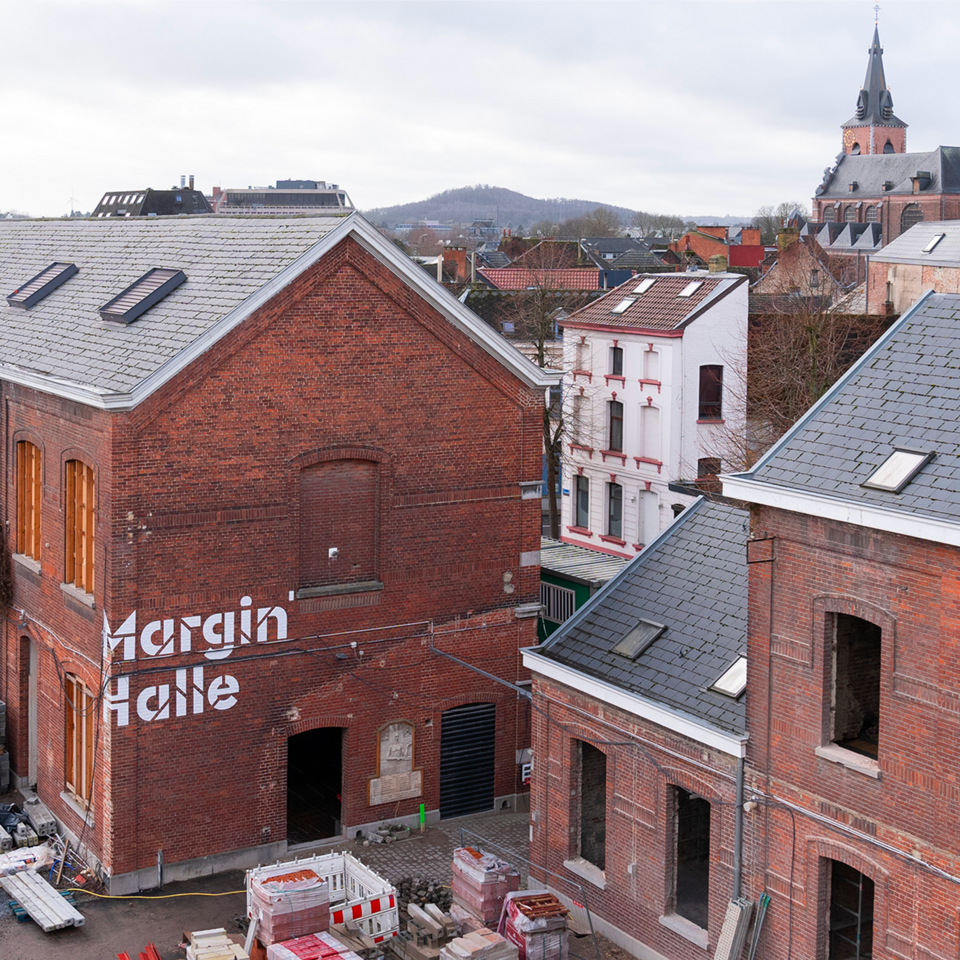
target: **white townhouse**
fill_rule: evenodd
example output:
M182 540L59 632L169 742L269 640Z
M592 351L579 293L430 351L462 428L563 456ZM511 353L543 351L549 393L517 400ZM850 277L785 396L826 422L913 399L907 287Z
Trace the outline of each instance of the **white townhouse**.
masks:
M710 477L740 465L732 461L745 433L745 388L748 318L748 283L745 275L719 271L638 275L564 320L564 414L567 427L564 445L561 534L564 541L631 558L671 522L676 513L695 499L669 485Z

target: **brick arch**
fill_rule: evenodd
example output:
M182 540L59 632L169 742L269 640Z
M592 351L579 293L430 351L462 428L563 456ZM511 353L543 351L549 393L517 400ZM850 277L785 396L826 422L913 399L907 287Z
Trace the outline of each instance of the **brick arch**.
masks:
M290 737L313 730L330 727L345 728L349 729L351 725L351 718L347 716L325 716L313 715L306 717L301 713L300 719L292 722L287 720L287 726L286 737Z
M678 786L690 792L695 793L712 803L724 803L725 799L722 793L712 784L696 775L678 767L672 767L661 764L657 774L661 784L664 788L669 785Z
M855 596L846 594L819 594L812 599L812 612L813 650L824 649L824 644L829 643L827 614L839 613L857 617L879 626L884 638L884 649L891 651L895 648L897 619L890 611L871 602Z
M389 457L383 449L356 445L338 445L328 447L318 448L301 453L290 461L295 466L301 469L323 462L341 460L365 460L385 463L389 461Z
M830 838L820 837L812 837L807 840L808 856L818 859L828 859L841 862L849 866L873 880L879 890L880 886L888 881L890 873L876 861L867 857L855 847Z
M11 443L15 446L21 442L29 442L39 449L44 457L46 456L45 444L41 436L28 428L22 428L15 431L11 438Z

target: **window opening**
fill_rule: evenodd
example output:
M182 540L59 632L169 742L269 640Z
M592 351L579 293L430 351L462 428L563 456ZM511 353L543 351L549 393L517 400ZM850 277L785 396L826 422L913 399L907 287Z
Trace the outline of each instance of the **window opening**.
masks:
M342 833L342 812L341 808L343 743L345 728L325 727L299 733L287 739L287 844L301 843L338 836Z
M871 960L873 952L874 883L870 878L844 863L830 860L828 864L830 869L829 960Z
M865 210L865 222L870 223L878 222L878 211L876 205L868 205Z
M612 648L611 652L635 661L650 645L664 633L666 629L665 625L644 619L640 619L636 625L630 629L616 645Z
M607 484L608 490L608 497L607 536L622 538L622 485L612 482Z
M617 346L611 347L611 375L619 376L623 376L623 348Z
M544 582L540 583L540 602L543 609L542 614L543 618L555 623L562 623L571 617L575 611L575 590Z
M722 397L723 365L704 365L700 367L699 390L699 401L698 420L718 420L722 418Z
M844 222L856 222L856 208L852 205L848 205L844 212Z
M46 297L78 272L76 265L72 263L55 262L7 296L7 301L10 306L24 309L28 309Z
M575 478L576 494L576 526L585 529L589 529L589 478L578 474Z
M606 756L602 751L583 741L578 741L579 745L581 774L579 855L600 869L605 870L606 796Z
M40 450L31 442L17 442L17 536L16 551L35 560L40 560L40 530L42 483L42 466Z
M908 204L902 209L900 228L902 233L918 223L923 222L924 218L923 211L919 204Z
M823 222L834 222L836 218L835 208L831 206L828 206L823 209Z
M608 404L609 418L609 437L608 450L615 451L622 451L623 447L623 404L618 401L610 401Z
M65 582L73 585L87 593L92 593L94 588L94 559L95 491L93 469L77 459L66 463L66 506Z
M127 324L131 323L188 279L182 270L154 268L148 272L99 309L101 319Z
M833 666L833 689L832 693L833 721L832 741L843 747L874 758L878 755L880 715L881 661L881 627L852 615L837 613L834 620Z
M94 735L94 718L97 707L92 693L76 675L66 674L65 682L65 786L86 808L91 802L95 744Z
M698 479L717 477L721 471L721 458L708 457L699 459L698 464L697 473Z
M710 805L708 801L679 787L675 787L676 813L675 913L704 929L708 928L709 906L710 816Z

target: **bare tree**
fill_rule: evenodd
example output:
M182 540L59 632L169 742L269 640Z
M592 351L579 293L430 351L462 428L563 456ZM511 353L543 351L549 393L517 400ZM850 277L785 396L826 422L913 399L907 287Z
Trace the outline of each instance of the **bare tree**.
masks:
M774 207L769 205L761 206L752 219L751 225L761 231L761 243L767 245L776 243L779 230L783 223L795 209L805 219L809 217L809 211L805 204L785 201Z

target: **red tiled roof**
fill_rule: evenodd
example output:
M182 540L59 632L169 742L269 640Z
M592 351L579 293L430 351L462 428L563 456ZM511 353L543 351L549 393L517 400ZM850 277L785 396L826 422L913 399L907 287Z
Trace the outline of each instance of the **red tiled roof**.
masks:
M543 287L551 289L598 289L600 285L600 272L596 269L531 270L510 268L494 269L481 268L477 271L496 288L504 290L520 290L532 287Z
M680 326L687 317L696 311L703 302L721 286L730 286L747 278L727 275L711 275L699 273L664 273L635 276L606 295L592 302L566 319L563 325L568 328L582 325L651 330L673 330ZM635 300L623 313L614 314L610 311L626 298L635 296ZM655 279L655 283L644 293L634 296L633 292L645 278ZM689 297L677 297L692 281L702 281L701 286Z

